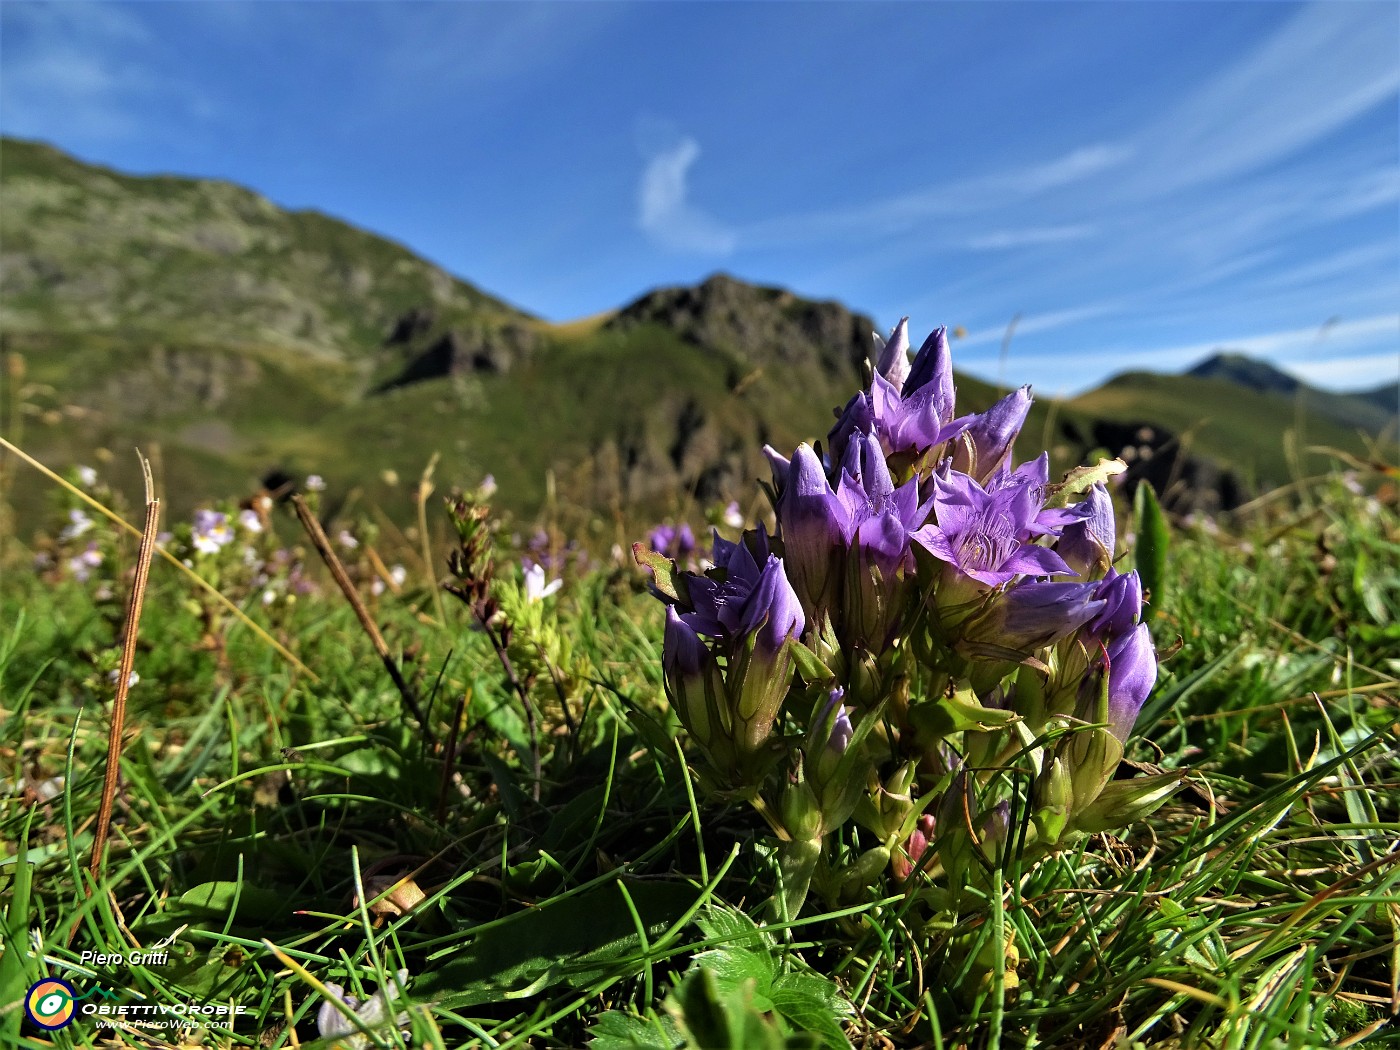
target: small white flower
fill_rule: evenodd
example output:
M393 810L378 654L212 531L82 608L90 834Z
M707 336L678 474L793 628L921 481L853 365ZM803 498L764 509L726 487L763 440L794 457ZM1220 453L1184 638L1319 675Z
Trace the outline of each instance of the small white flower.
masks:
M323 492L326 486L323 478L320 475L314 474L306 477L305 482L305 488L311 492Z
M539 564L532 563L526 566L524 573L526 600L531 603L540 601L558 591L563 585L562 579L557 578L547 583L545 581L545 569Z
M134 670L130 672L128 680L128 688L134 687L140 680L139 674ZM119 669L110 670L107 677L110 684L116 685L119 678Z
M238 516L238 523L244 529L252 533L257 534L263 532L263 526L262 521L258 514L252 509L242 509Z
M488 474L482 480L478 488L478 492L481 497L488 500L497 490L497 483L492 474Z
M354 550L360 545L355 536L347 529L342 529L338 535L337 540L341 547L347 550Z
M276 601L277 595L273 589L265 589L262 594L261 599L263 606L268 606Z
M71 540L87 532L93 527L94 523L82 510L74 508L68 512L69 523L60 533L60 540Z
M734 528L741 528L745 522L744 517L737 501L731 501L726 507L723 513L722 518L723 523L729 527Z
M389 569L389 577L395 587L402 587L406 581L407 577L407 570L402 564L396 564Z
M92 467L83 465L79 465L76 469L76 473L79 479L81 485L85 488L92 488L96 483L98 479L97 471Z

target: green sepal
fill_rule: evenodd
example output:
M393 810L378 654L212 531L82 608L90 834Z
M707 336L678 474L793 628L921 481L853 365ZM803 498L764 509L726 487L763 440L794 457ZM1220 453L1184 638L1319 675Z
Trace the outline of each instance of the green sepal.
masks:
M923 740L935 740L945 738L955 733L969 730L988 731L1002 729L1019 720L1019 716L1011 710L984 707L978 702L954 696L922 701L910 706L910 720Z
M810 685L821 685L834 679L834 673L818 655L815 651L796 639L789 639L785 644L789 649L798 675Z

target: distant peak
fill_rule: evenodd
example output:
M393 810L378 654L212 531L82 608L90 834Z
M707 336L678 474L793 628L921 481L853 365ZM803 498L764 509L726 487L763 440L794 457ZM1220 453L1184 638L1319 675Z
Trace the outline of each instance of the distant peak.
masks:
M1299 379L1269 363L1236 351L1223 350L1216 353L1188 369L1184 374L1197 378L1229 381L1256 391L1267 392L1292 393L1302 384Z

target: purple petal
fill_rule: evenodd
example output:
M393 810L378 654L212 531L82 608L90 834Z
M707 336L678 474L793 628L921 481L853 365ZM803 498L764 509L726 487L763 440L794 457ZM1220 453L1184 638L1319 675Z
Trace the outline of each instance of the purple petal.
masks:
M1002 569L1021 574L1038 576L1061 575L1076 575L1058 554L1051 549L1031 544L1024 544L1013 556L1003 563Z

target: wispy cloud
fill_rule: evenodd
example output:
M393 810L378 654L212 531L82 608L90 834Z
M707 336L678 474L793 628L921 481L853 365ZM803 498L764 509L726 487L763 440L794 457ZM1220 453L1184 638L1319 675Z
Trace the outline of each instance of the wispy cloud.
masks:
M1048 191L1073 185L1121 166L1132 156L1131 148L1105 143L1077 147L1051 159L963 178L933 183L908 192L841 207L776 217L747 226L743 232L743 243L766 247L784 247L854 236L867 240L872 236L907 235L912 228L935 219L946 221L977 213L1010 208ZM983 247L1007 247L994 243Z
M1288 368L1308 368L1314 375L1325 376L1329 361L1339 360L1338 351L1366 350L1365 359L1378 361L1377 383L1384 382L1400 356L1400 314L1382 314L1351 320L1331 320L1318 325L1264 333L1223 335L1218 338L1186 344L1136 350L1106 349L1085 354L1085 358L1104 360L1128 360L1161 369L1182 368L1216 352L1227 351L1268 358Z
M1319 386L1350 391L1369 390L1400 379L1400 351L1393 350L1360 355L1334 358L1323 361L1300 361L1288 365L1290 371L1309 382Z
M735 249L737 238L733 232L724 228L719 222L689 202L687 180L690 169L700 156L700 145L692 138L686 137L678 142L651 155L645 165L638 190L638 223L641 229L658 244L671 250L710 255L724 255Z
M965 189L1003 190L1022 195L1028 195L1076 183L1122 165L1134 155L1133 147L1120 144L1100 143L1074 149L1068 153L1051 161L1018 171L995 175L983 180L973 180L963 185Z
M1086 239L1095 235L1097 229L1088 225L1062 225L996 231L968 238L967 247L980 251L1010 249L1049 244L1056 244Z
M138 56L152 41L143 22L126 10L105 4L73 3L0 5L6 59L0 65L0 116L7 131L24 135L106 141L132 135L140 125L137 115L142 104L159 93L163 85Z
M1114 313L1118 308L1117 304L1110 302L1101 302L1059 310L1024 314L1016 318L1013 334L1023 336L1047 332ZM1006 326L975 328L960 340L958 344L970 348L1004 340L1011 323L1009 318Z
M1400 87L1400 66L1396 54L1394 6L1383 4L1315 2L1301 8L1283 27L1161 116L1139 138L1144 163L1135 168L1139 188L1162 192L1262 168L1322 139L1367 111L1392 99Z
M380 4L364 6L377 18L383 42L383 53L377 59L386 75L381 86L387 98L410 104L415 96L449 90L464 104L487 101L463 90L499 89L511 83L528 84L546 68L565 63L572 55L585 51L626 10L624 5L605 4L483 3Z

